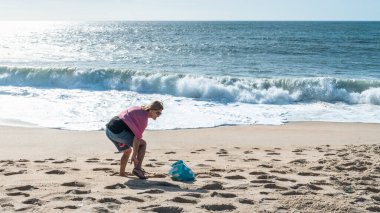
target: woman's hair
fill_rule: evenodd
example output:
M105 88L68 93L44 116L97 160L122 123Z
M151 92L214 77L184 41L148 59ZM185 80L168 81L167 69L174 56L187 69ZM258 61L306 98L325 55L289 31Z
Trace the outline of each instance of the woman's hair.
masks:
M147 105L143 105L142 107L145 111L154 110L161 110L165 109L163 107L163 103L159 101L155 100L157 101L154 101L151 103Z

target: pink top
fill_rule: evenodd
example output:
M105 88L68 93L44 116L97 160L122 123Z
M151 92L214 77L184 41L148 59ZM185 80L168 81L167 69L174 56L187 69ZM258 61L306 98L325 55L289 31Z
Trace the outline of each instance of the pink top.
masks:
M135 107L130 107L120 113L118 116L121 120L123 120L132 131L137 139L142 139L142 137L143 133L147 126L148 122L148 112L142 109L142 107L138 106L133 106Z

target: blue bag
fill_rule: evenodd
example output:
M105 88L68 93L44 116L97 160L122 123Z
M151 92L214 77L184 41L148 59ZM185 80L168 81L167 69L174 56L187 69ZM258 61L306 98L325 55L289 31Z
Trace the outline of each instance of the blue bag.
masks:
M182 160L178 160L178 161L171 165L171 167L168 174L173 180L182 181L193 181L195 180L195 176L193 172Z

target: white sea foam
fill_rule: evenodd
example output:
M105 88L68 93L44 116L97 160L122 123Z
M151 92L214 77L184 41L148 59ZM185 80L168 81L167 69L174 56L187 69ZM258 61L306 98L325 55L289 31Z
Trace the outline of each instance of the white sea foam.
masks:
M208 101L169 95L151 94L143 94L131 91L110 90L106 91L95 91L75 89L47 89L26 87L0 86L0 124L8 125L12 120L14 125L28 124L33 126L79 130L102 130L107 121L128 106L144 104L156 99L164 102L165 109L161 117L155 121L150 121L148 129L171 129L212 127L226 125L237 125L266 124L277 125L292 121L320 121L353 122L380 123L380 105L360 104L353 105L342 103L333 104L324 102L291 104L252 104L239 102L227 103Z

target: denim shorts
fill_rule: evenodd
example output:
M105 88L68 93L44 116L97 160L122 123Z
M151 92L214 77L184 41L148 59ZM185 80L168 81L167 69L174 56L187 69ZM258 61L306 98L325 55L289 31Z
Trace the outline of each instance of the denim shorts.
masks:
M120 133L116 134L111 131L107 128L106 129L106 135L112 142L115 145L119 152L121 152L134 146L133 145L134 134L129 131L125 131L125 130Z

